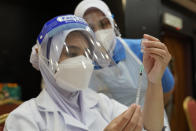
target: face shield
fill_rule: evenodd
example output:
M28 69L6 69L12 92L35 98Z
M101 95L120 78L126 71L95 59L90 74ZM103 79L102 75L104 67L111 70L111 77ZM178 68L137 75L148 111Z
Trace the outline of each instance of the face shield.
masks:
M49 38L47 43L41 45L40 51L40 56L45 62L53 73L57 72L59 69L59 65L63 63L63 61L68 61L72 58L81 57L81 59L78 59L77 63L81 63L81 65L85 70L85 63L82 58L83 57L88 60L92 62L94 68L103 68L107 66L111 66L115 65L115 63L111 57L110 57L105 49L100 43L95 41L88 31L84 29L71 29L73 30L65 31L61 32L54 36L50 38Z
M72 22L63 24L59 27L56 27L52 30L47 33L44 38L42 37L44 32L40 34L41 42L39 49L39 61L41 68L49 72L52 77L56 80L57 84L61 87L72 87L68 89L76 89L78 90L87 87L93 70L115 65L115 63L111 57L108 54L104 47L100 43L95 41L94 36L92 31L87 24L81 24L81 21L77 22L74 20L75 23ZM61 22L62 20L59 18ZM72 91L74 90L69 90Z

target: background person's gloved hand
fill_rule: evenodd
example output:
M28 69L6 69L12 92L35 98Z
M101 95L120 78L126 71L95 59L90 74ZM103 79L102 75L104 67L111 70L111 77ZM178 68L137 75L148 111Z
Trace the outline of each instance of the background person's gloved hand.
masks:
M30 58L30 62L35 69L39 71L39 64L38 51L38 47L36 43L32 48L32 50Z
M158 39L152 36L145 34L144 35L144 39L148 40L147 41L143 41L142 44L143 47L146 47L141 51L144 53L143 58L143 62L145 71L146 71L149 82L153 83L154 84L161 83L161 80L163 76L165 70L169 63L171 59L171 55L167 48L167 46Z

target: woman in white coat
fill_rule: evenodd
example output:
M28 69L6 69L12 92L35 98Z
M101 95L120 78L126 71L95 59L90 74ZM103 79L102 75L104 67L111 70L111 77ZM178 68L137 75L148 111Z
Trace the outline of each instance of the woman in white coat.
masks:
M103 131L125 131L129 130L134 131L141 131L144 126L144 129L158 131L163 129L163 116L164 112L163 103L163 94L161 80L165 69L171 58L166 46L162 44L156 45L145 43L143 64L148 78L148 86L143 111L138 105L132 104L129 108L102 94L98 94L88 88L88 86L94 66L100 66L105 65L112 66L116 64L110 57L105 49L98 43L94 41L94 34L83 19L72 15L68 15L64 16L59 16L52 19L46 23L38 37L39 49L39 68L44 79L46 86L42 91L38 97L25 102L10 114L5 125L4 131L41 131L45 130L50 131Z

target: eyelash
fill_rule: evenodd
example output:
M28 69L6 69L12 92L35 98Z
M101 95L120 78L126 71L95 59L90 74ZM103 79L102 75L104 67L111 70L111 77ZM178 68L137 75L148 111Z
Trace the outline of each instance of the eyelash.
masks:
M74 57L80 55L76 53L69 53L68 56L70 57Z

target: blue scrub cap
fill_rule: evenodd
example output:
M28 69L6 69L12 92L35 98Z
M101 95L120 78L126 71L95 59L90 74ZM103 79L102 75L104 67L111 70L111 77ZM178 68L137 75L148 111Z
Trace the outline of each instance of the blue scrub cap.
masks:
M55 17L44 24L44 25L37 39L38 43L41 44L47 34L49 38L50 37L51 37L60 32L64 30L67 30L75 28L89 28L89 30L91 30L88 26L87 22L83 19L74 15L61 15L63 16L59 16Z

